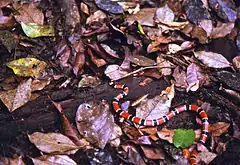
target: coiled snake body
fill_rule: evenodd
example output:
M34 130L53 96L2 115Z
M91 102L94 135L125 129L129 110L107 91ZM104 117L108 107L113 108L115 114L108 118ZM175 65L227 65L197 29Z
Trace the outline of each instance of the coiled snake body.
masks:
M109 85L117 89L122 89L123 91L124 92L120 93L115 97L114 98L112 102L113 106L113 108L117 114L125 119L127 119L136 124L144 126L155 126L163 124L178 114L185 111L191 111L196 112L199 117L201 118L202 122L202 131L200 139L198 143L206 144L205 143L207 139L209 123L208 121L208 117L205 111L203 110L199 107L195 105L182 105L175 108L171 111L164 115L156 119L148 120L143 119L130 114L126 111L123 111L120 107L118 102L126 96L127 96L129 92L129 88L125 85L119 84L115 84L114 82L110 82ZM190 159L190 164L192 165L196 165L197 163L196 157L198 153L195 149L191 152ZM183 156L187 158L186 152L183 152Z

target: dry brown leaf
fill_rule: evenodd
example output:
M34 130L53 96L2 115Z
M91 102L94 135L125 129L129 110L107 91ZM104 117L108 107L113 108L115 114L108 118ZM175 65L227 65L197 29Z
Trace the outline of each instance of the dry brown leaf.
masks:
M38 25L43 25L44 23L44 16L42 10L39 8L38 8L36 3L22 4L20 4L16 2L12 4L14 8L17 12L16 16L15 14L14 16L16 20L20 23L22 22L26 24L33 23L37 24Z
M233 29L235 25L235 23L234 22L230 23L224 23L218 22L216 27L214 27L210 36L211 37L215 39L215 38L219 38L224 37L228 34L230 34Z
M216 154L212 152L200 152L199 154L198 152L197 158L198 162L200 160L204 162L205 164L209 164L216 156L217 158L217 154Z
M78 86L79 87L95 87L101 84L101 80L97 77L96 76L82 75L82 79L79 81Z
M112 113L109 111L109 107L108 103L104 100L100 101L94 101L87 103L80 104L77 110L76 115L76 122L77 128L79 132L86 140L95 145L98 147L103 149L108 142L109 142L112 136L115 132L114 131L114 121Z
M130 56L130 61L135 64L139 66L151 66L156 65L156 62L153 60L144 56L138 55L133 55L135 56Z
M0 164L3 165L25 165L24 161L22 160L22 156L17 157L15 158L11 158L0 156Z
M73 41L72 45L73 47L73 53L75 58L74 60L73 69L73 73L77 76L78 74L82 69L85 64L85 55L84 53L85 49L83 43L80 41Z
M186 78L187 84L188 82L187 93L190 89L190 91L194 91L198 90L199 86L204 83L207 79L208 78L207 75L204 74L201 68L197 65L193 63L189 65L187 69Z
M31 84L32 92L36 91L40 91L41 90L46 86L50 84L51 80L52 79L42 80L34 79Z
M155 159L153 160L158 159L163 159L161 160L165 159L165 151L164 153L163 149L159 148L154 148L149 146L141 145L141 149L142 149L146 157L150 159Z
M212 52L200 51L196 52L194 52L195 57L202 61L206 66L216 68L224 68L231 67L231 63L229 63L227 59L220 54Z
M83 148L82 146L78 146L73 143L68 137L63 135L59 133L46 133L36 132L28 136L30 141L41 151L45 153L54 154L70 154L68 151L71 151L71 155L72 154L74 154L78 149Z
M172 86L168 87L164 90L162 92L160 95L158 95L151 99L147 99L147 98L141 102L139 106L136 109L136 116L141 118L148 119L155 119L160 117L161 116L166 114L169 110L171 106L171 102L174 97L175 92L174 87L174 85L170 85Z
M204 30L206 33L208 38L211 34L213 29L212 20L208 20L204 19L205 20L201 20L201 22L199 24Z
M0 16L0 28L9 28L13 27L16 23L16 22L12 16Z
M40 156L42 157L35 158L31 158L32 162L33 160L34 165L77 165L77 163L68 156L66 155L55 155L51 156L45 155Z
M229 123L221 122L216 122L218 123L210 124L209 130L210 134L211 132L213 136L220 136L222 134L227 132L230 125Z
M164 140L166 140L171 143L173 143L173 137L175 133L175 130L170 130L166 128L161 129L163 130L157 131L157 133L158 137Z
M236 70L240 71L240 56L236 56L233 60L233 65Z
M97 11L92 14L92 15L87 18L86 23L86 24L90 24L94 22L103 22L103 20L107 18L107 15L102 11L101 10L97 10Z
M85 3L81 2L80 6L81 10L82 11L86 14L89 15L90 13L89 14L89 9L87 5Z
M187 82L186 78L186 74L185 71L181 70L179 66L178 66L174 69L173 76L176 82L175 83L176 87L184 88L186 89L188 85Z
M20 83L16 89L14 89L6 91L1 91L0 94L0 98L2 101L7 107L10 112L12 112L25 104L30 100L31 96L31 91L32 91L31 87L32 79L30 78L26 81L24 81Z
M121 70L119 65L109 65L104 72L106 75L107 76L112 80L114 80L112 81L118 80L124 77L128 72L123 70Z
M160 22L164 24L168 24L167 25L173 22L175 17L174 13L173 12L168 6L166 3L164 6L157 9L156 12L155 16L154 17L155 22Z
M132 15L128 15L125 20L127 22L130 24L131 24L136 21L138 21L139 24L147 26L155 26L155 24L153 18L155 14L156 10L156 8L145 8L141 9L138 13Z
M171 75L172 73L172 67L176 66L175 65L169 61L165 59L164 59L161 55L157 57L157 66L160 68L158 69L164 76Z

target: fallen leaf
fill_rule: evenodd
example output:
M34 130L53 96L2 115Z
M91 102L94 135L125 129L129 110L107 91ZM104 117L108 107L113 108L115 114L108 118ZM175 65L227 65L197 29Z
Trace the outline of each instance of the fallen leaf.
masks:
M73 155L78 149L82 148L82 146L78 146L73 143L68 137L63 135L59 133L46 133L36 132L28 136L30 141L42 152L52 154L68 154L68 150L69 152L70 150Z
M65 40L62 40L58 46L57 49L56 57L58 57L60 65L63 67L70 67L72 66L68 63L69 57L70 59L70 54L71 54L69 46L67 45Z
M116 58L120 58L116 51L114 50L109 46L105 44L100 44L100 45L105 51L107 53L111 56Z
M173 138L175 134L175 131L177 130L170 130L166 128L161 129L163 130L157 131L158 138L159 137L161 139L166 140L170 143L173 143Z
M145 8L141 9L138 13L132 15L128 15L125 20L127 22L130 24L134 23L136 21L143 26L155 26L155 24L153 18L156 11L156 8Z
M175 65L169 61L165 59L164 59L161 55L157 57L157 66L159 67L158 70L160 72L165 76L173 74L172 73L172 69Z
M39 91L46 87L46 86L50 84L51 80L52 79L42 80L44 79L38 80L39 79L34 79L31 84L32 92L37 91Z
M201 160L202 161L206 164L209 164L211 162L213 162L211 161L217 157L217 154L216 154L212 152L201 152L199 153L198 153L197 157L197 161Z
M173 76L175 80L175 84L177 88L178 87L186 89L188 85L187 82L186 78L186 74L185 71L181 70L179 66L177 66L174 70L172 77Z
M240 70L240 56L237 56L233 58L233 64L234 68L238 70L239 72Z
M84 53L85 49L83 43L80 41L74 41L76 40L72 41L73 53L75 58L74 60L73 69L73 73L77 76L78 74L82 69L85 64L85 55Z
M80 6L81 10L82 11L86 14L89 15L90 14L89 9L87 5L85 3L81 2Z
M10 62L7 63L7 66L12 69L13 69L14 73L19 76L27 77L31 76L32 77L36 77L40 76L41 72L44 70L47 65L44 61L41 61L35 58L19 58L21 59L14 60Z
M77 128L80 134L88 141L92 144L97 146L98 147L103 149L105 146L109 141L111 137L114 132L114 121L112 113L109 111L109 107L108 103L104 100L100 101L94 101L87 103L80 104L77 110L76 115L76 122Z
M0 28L9 28L13 27L16 23L13 17L11 16L0 16Z
M91 24L95 22L103 22L107 17L107 16L103 11L99 10L98 10L95 12L87 18L86 23L87 24Z
M123 14L124 12L122 8L116 1L108 0L95 0L96 5L101 9L108 12L115 14Z
M72 140L72 143L73 141L75 145L80 146L87 146L88 144L89 143L85 141L87 140L82 139L81 140L77 133L77 132L72 126L69 120L65 114L64 115L64 111L61 105L61 104L58 103L52 100L50 96L48 96L48 97L54 105L60 114L62 123L63 131L63 132L68 138Z
M3 165L25 165L24 161L22 160L22 156L17 157L15 158L11 158L0 156L0 164Z
M10 53L12 50L13 49L16 47L17 43L16 39L15 39L13 34L9 31L5 30L1 30L0 33L0 40L3 45L7 48Z
M165 159L166 155L165 157L165 153L163 149L159 148L154 148L149 146L141 145L141 149L143 150L144 154L148 159L152 159L154 160L159 159L163 159L161 160Z
M124 71L120 69L119 65L109 65L104 72L106 75L107 76L112 80L114 80L112 81L118 80L124 77L128 72Z
M55 155L51 156L45 155L40 156L42 157L35 158L31 158L32 162L33 160L34 165L77 165L77 163L68 156L66 155Z
M194 52L195 57L202 61L206 66L216 68L224 68L231 67L231 63L229 63L227 59L220 54L212 52L200 51L196 52Z
M216 122L218 123L210 124L209 130L210 134L211 132L213 136L220 136L222 134L227 132L230 125L229 123L221 122Z
M121 146L126 153L127 153L126 157L128 158L127 160L129 163L141 165L146 165L145 161L143 160L141 155L139 153L135 146L131 144L125 144Z
M155 119L166 114L169 110L171 106L171 102L174 97L175 92L174 89L174 85L173 85L169 87L168 86L165 90L164 89L160 95L158 95L151 99L144 99L136 109L136 116L141 118L148 119Z
M192 91L197 91L200 85L204 83L207 79L208 78L206 74L204 74L202 69L197 65L193 63L188 66L186 76L186 80L188 84L188 86L186 90L189 91L189 90Z
M39 25L32 23L24 24L26 23L21 22L21 25L24 32L28 37L33 38L41 37L46 36L55 36L55 31L53 26L51 25Z
M15 19L20 23L23 22L25 24L34 23L38 25L43 25L44 23L44 16L42 11L37 5L37 3L30 3L20 4L16 2L14 4L13 2L13 7L17 12L18 13L14 15Z
M180 129L176 129L175 135L174 135L173 139L173 143L177 148L182 147L180 148L185 148L191 145L191 143L192 145L195 139L195 132L192 130Z
M229 34L230 34L233 29L235 25L235 23L231 22L233 23L224 23L218 22L216 27L214 27L210 36L210 37L216 39L214 38L219 38L224 37Z
M153 60L144 56L138 55L133 55L135 56L130 56L130 61L135 64L139 66L151 66L156 65L156 62Z
M0 98L2 101L7 107L10 112L12 112L25 104L30 100L31 96L31 91L32 91L31 87L32 79L30 78L26 81L24 81L20 83L16 89L14 89L6 91L1 91L0 94Z
M101 67L107 64L105 60L104 59L100 59L96 57L93 53L93 51L89 48L88 47L87 51L91 58L91 60L97 67Z
M154 17L156 22L160 22L164 24L168 24L173 22L175 17L174 13L173 12L168 6L166 3L164 6L157 9L156 12L155 17Z
M98 77L94 76L82 75L83 78L79 81L78 86L79 87L92 87L92 88L97 86L101 84L101 81Z
M199 24L205 31L207 35L208 38L211 34L213 29L213 27L212 20L204 19L205 20L201 20L201 22Z

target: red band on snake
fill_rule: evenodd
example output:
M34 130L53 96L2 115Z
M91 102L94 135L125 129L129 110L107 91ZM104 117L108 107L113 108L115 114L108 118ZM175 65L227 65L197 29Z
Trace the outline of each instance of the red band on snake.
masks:
M121 89L124 91L123 92L118 94L113 100L112 105L113 103L113 108L117 114L125 119L127 119L136 124L144 126L155 126L163 124L181 112L190 111L196 112L199 117L201 118L202 122L202 131L199 143L205 144L206 140L207 140L209 124L208 119L207 113L199 107L195 105L182 105L175 108L171 111L164 115L158 118L150 120L146 120L135 116L130 114L126 111L123 111L120 107L118 102L126 96L127 96L129 92L129 88L125 85L120 84L116 84L112 81L109 85L117 89ZM190 164L192 165L196 165L197 163L196 157L198 153L195 149L191 152L190 159ZM182 156L186 157L188 156L184 155Z

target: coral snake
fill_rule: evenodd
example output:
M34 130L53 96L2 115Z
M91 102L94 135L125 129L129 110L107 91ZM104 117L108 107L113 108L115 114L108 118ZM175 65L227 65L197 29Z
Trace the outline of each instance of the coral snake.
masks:
M164 115L156 119L148 120L143 119L130 114L126 111L123 111L120 107L118 102L126 96L127 96L129 92L129 88L125 85L119 84L115 84L114 82L110 82L109 85L116 89L122 89L123 91L124 92L120 93L115 97L114 98L112 102L113 106L113 108L117 114L125 119L127 119L136 124L144 126L155 126L160 125L165 123L176 115L182 112L187 111L192 111L197 113L201 119L202 121L202 131L200 139L198 143L205 144L206 140L207 140L209 123L208 121L208 117L205 111L203 110L199 107L195 105L182 105L175 108L171 111ZM190 156L190 164L192 165L196 165L197 161L196 157L198 153L196 149L193 149ZM189 151L185 149L183 152L183 156L186 158L189 157Z

